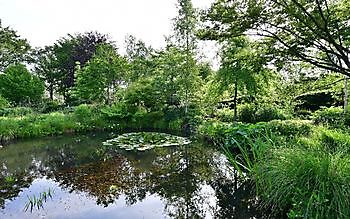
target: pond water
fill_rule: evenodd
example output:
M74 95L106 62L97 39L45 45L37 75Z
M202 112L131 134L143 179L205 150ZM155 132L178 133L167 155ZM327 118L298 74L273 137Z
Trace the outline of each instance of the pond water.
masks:
M90 134L75 136L65 136L19 141L0 149L0 218L122 218L237 218L248 218L257 217L257 213L253 207L255 201L250 194L250 186L235 180L233 170L225 156L213 148L200 143L192 143L186 146L158 148L143 152L131 151L117 151L101 153L102 143L111 137L107 134ZM34 198L41 199L41 204L30 204Z

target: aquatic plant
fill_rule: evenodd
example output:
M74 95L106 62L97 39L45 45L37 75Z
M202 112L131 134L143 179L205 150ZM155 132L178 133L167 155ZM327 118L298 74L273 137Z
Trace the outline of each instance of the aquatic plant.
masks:
M43 208L44 201L45 203L49 197L50 198L52 199L52 194L53 196L54 191L49 188L48 191L45 191L39 194L39 196L34 195L31 197L32 196L27 196L28 199L25 205L24 210L25 211L26 211L30 208L31 213L36 207L39 211L40 208Z
M182 145L186 145L192 142L188 139L183 137L162 133L152 132L139 132L135 133L128 133L120 135L114 139L110 139L102 143L105 146L115 146L119 148L124 149L128 151L133 150L143 151L151 149L157 147L165 147Z

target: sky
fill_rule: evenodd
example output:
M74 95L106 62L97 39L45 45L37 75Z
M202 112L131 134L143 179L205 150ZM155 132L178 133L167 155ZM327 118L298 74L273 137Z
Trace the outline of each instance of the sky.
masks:
M171 19L175 17L177 13L176 6L176 0L0 0L0 16L3 26L8 26L17 31L20 36L29 40L30 44L35 47L40 46L51 45L58 39L65 36L70 33L93 31L109 34L119 47L123 47L126 34L131 34L144 41L149 45L155 48L161 48L164 44L164 36L169 35L172 23ZM194 7L201 8L208 8L214 0L192 0Z

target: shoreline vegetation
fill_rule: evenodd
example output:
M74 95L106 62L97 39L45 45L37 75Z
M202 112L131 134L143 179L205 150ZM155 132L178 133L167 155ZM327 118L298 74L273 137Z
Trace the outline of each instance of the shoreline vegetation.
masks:
M244 182L252 184L256 193L256 201L269 218L350 218L350 109L348 105L350 68L350 0L321 1L243 0L215 0L209 8L200 10L193 7L191 0L176 0L177 15L172 20L172 31L164 39L164 48L155 48L132 35L126 36L123 53L118 49L122 47L109 35L95 31L69 34L44 47L35 48L10 27L3 26L0 19L0 146L15 139L100 131L121 133L127 131L157 131L169 134L177 133L206 141L220 149L230 161L236 172L232 173ZM141 135L137 133L133 139L116 139L104 144L132 150L150 150L154 147L146 139L161 146L178 143L185 144L187 140L150 134ZM219 65L214 67L202 48L201 42L208 40L216 42ZM82 11L78 8L71 11L78 13ZM6 169L0 178L6 177ZM231 191L235 199L239 197Z

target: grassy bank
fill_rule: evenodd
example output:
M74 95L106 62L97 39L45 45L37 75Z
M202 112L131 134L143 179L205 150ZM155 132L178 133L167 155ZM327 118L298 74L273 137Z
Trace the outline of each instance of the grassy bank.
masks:
M170 131L181 131L183 123L183 121L179 119L167 120L162 112L149 112L138 111L131 113L124 113L119 107L109 106L96 106L80 105L80 106L60 112L54 112L46 114L39 114L31 111L21 110L17 110L21 113L10 113L5 116L0 117L0 140L3 142L18 138L37 137L43 136L58 135L66 133L78 133L96 130L112 130L119 131L128 129L137 130L146 129Z
M340 119L334 120L320 118L320 113L314 118L325 122L323 127L320 122L299 120L273 121L265 123L251 124L234 124L218 122L214 123L203 123L198 132L222 148L243 177L253 181L255 185L261 208L268 210L270 216L284 215L290 218L350 218L350 200L349 196L350 182L350 137L347 132L339 129L334 129L333 120L338 125Z

